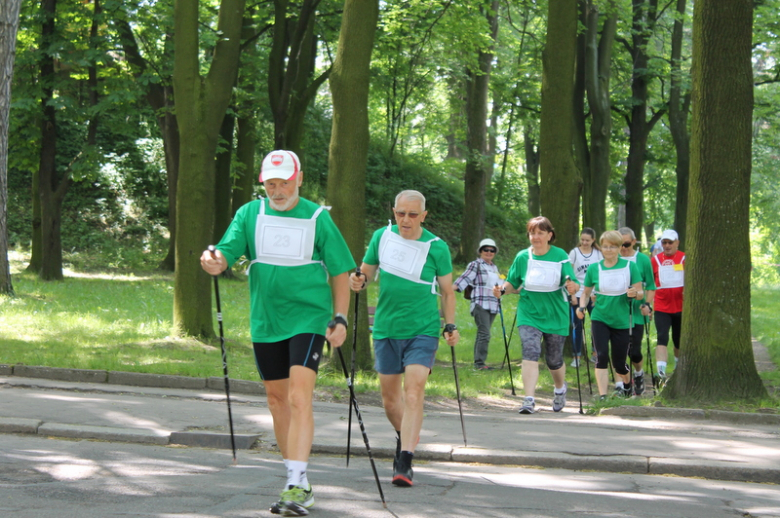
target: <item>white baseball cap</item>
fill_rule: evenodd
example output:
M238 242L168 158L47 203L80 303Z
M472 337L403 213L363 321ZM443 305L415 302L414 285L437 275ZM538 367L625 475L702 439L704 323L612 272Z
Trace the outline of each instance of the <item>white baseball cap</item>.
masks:
M298 157L294 152L285 150L275 150L267 154L262 163L259 179L261 183L267 180L272 179L291 180L295 178L300 171L300 161Z
M661 236L661 240L667 240L676 241L679 239L678 234L675 230L669 229L663 232Z
M494 240L490 239L491 238L487 238L480 241L477 252L480 253L483 247L490 246L496 249L496 253L498 252L498 248Z

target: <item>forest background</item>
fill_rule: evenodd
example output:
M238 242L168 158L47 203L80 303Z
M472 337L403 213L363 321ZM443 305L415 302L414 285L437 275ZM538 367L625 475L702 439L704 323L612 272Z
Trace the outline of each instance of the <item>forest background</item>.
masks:
M293 149L301 156L305 175L302 196L333 205L337 222L351 219L333 193L354 198L364 211L352 217L364 242L373 230L387 222L395 192L415 187L428 196L428 228L448 243L460 268L474 257L476 244L485 235L499 242L505 267L514 252L526 246L525 223L531 215L555 213L559 247L574 247L581 225L601 231L627 225L640 234L645 251L664 228L677 228L686 251L692 122L693 3L682 0L589 0L500 2L487 0L362 2L323 0L244 2L239 0L205 1L46 0L21 3L8 125L7 224L3 249L30 252L28 271L44 280L64 279L63 265L76 269L176 270L176 299L187 300L187 284L210 285L193 264L176 262L220 238L235 209L262 191L256 179L259 160L273 148ZM752 90L749 232L753 284L780 284L777 111L779 1L733 2L734 6L750 5ZM362 180L335 190L334 131L343 113L337 105L339 83L345 88L365 84L369 140L359 146L366 157ZM551 67L571 58L570 111L558 124L558 140L571 158L572 169L543 167L543 90L570 81L545 82L545 58ZM174 308L175 332L213 338L211 305L188 316L185 308ZM367 80L344 81L337 49L371 49ZM362 20L373 21L375 32L343 41L349 13L368 8ZM719 221L704 221L717 236ZM193 171L214 168L211 174L195 175ZM724 32L726 44L740 45Z

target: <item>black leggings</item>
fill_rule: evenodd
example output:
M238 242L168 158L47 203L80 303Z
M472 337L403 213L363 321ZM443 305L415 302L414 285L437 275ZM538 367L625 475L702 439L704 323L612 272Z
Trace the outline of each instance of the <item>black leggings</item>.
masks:
M626 362L629 350L629 329L613 329L599 321L591 320L591 328L594 345L597 355L596 369L607 369L609 364L610 342L611 342L612 363L615 373L623 375L630 373L629 368Z
M573 314L572 318L573 322L573 351L576 356L581 356L584 343L584 319L579 319L576 312L577 307L580 301L580 297L576 297L577 303L576 305L572 304L571 310ZM586 306L588 313L592 314L594 306L590 298L588 301L588 305Z
M633 328L629 353L630 360L634 363L642 363L643 359L642 348L642 342L644 334L644 324L637 324Z
M657 333L657 345L662 346L669 346L669 332L670 326L672 331L672 337L675 349L680 349L681 323L682 313L667 313L656 311L654 316Z

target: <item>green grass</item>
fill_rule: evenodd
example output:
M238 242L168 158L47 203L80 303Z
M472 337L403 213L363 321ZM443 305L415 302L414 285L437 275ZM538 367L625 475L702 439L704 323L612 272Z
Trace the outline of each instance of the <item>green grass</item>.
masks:
M139 372L200 377L223 376L218 340L206 342L192 338L172 337L173 275L156 272L86 271L67 270L64 282L42 282L32 275L20 272L26 265L26 257L12 251L11 258L15 297L0 296L0 363ZM245 278L220 282L223 315L231 378L259 381L252 353L248 318L249 296ZM469 312L469 302L458 293L456 319L461 335L460 343L455 347L461 391L464 397L501 398L510 394L510 379L508 369L476 372L471 369L476 326ZM780 364L780 330L776 324L776 315L780 314L780 288L763 288L753 290L753 332L768 348L775 363ZM436 363L426 389L428 395L454 398L456 392L449 348L442 340ZM521 348L516 329L511 331L518 297L511 295L504 298L504 316L507 335L511 335L510 354L517 397L523 395L520 368ZM495 318L487 363L499 367L504 357L504 345L500 317ZM624 404L650 405L656 401L649 397L627 401L618 399L591 405L585 368L580 369L584 403L593 409ZM318 382L319 387L344 387L343 375L335 365L323 365ZM357 374L355 386L358 392L378 391L378 380L373 370ZM538 395L551 395L553 387L552 379L545 366L541 366L537 391ZM760 374L771 386L780 387L780 371ZM368 292L369 305L376 305L377 285L372 283ZM576 388L576 370L569 368L566 375L569 387ZM780 407L780 401L771 399L753 406ZM651 347L655 346L655 332L651 325ZM577 404L576 396L571 392L570 405ZM567 349L566 363L571 362L571 351ZM645 393L652 393L649 382Z

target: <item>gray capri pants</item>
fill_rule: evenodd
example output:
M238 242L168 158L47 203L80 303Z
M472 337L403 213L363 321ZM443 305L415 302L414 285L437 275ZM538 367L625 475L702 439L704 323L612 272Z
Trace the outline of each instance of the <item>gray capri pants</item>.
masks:
M534 361L538 362L541 355L541 345L543 337L546 345L546 364L550 370L556 370L562 367L564 363L563 356L563 350L566 336L554 334L544 333L540 330L531 326L524 326L518 326L518 332L520 336L522 345L522 354L523 360Z

